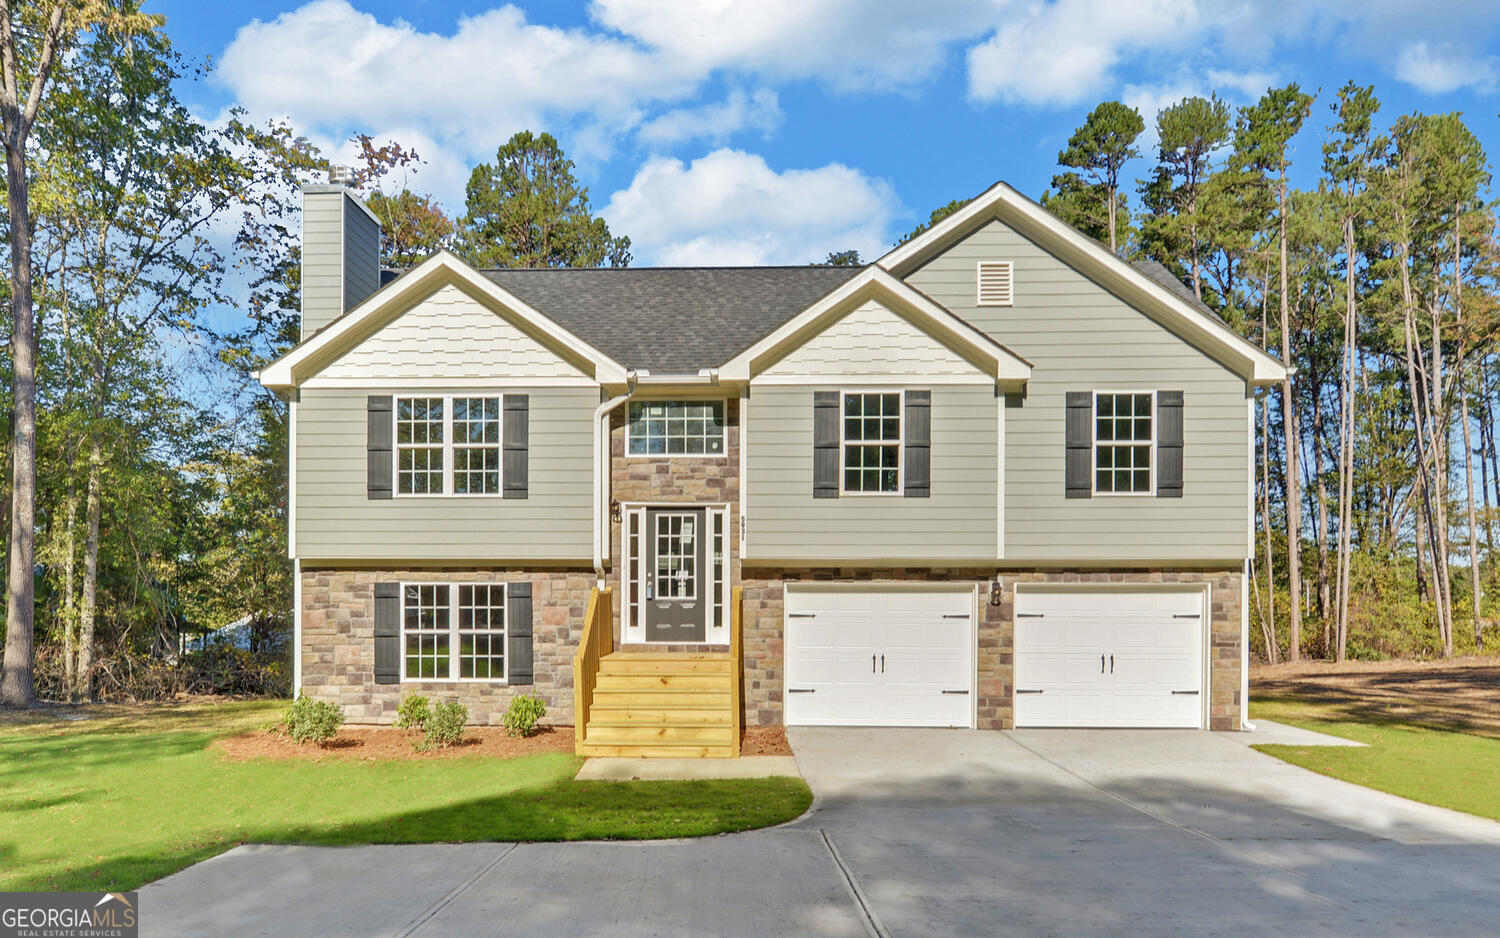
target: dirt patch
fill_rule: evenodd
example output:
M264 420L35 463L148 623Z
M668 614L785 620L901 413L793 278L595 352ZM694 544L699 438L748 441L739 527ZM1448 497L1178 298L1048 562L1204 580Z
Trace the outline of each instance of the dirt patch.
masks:
M543 727L533 737L521 738L509 737L502 727L470 727L458 745L418 753L413 745L420 735L392 727L346 727L325 746L296 744L279 730L265 730L218 739L214 744L227 758L236 761L263 759L303 759L313 761L329 759L350 759L362 761L391 761L453 758L476 755L497 758L509 758L548 752L573 752L574 743L572 727Z
M786 739L784 726L755 726L744 728L741 738L741 756L791 756L793 753Z
M1347 662L1341 665L1319 661L1251 668L1252 693L1267 697L1288 697L1328 706L1346 718L1367 722L1395 722L1458 730L1500 738L1500 658L1471 656L1440 661Z

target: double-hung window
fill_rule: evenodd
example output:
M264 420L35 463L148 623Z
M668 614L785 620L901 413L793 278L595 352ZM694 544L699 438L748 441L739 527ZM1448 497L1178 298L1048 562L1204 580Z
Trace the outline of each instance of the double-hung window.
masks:
M408 583L402 588L402 618L405 678L409 680L504 680L506 676L506 653L505 584L430 584Z
M1153 490L1153 448L1155 439L1154 394L1150 392L1131 392L1121 393L1097 392L1095 396L1094 489L1096 494L1151 494Z
M633 401L630 406L627 432L629 456L722 456L726 454L724 400L707 401Z
M499 396L478 396L432 397L423 396L394 398L396 479L398 495L499 495L501 491L501 401Z
M901 393L897 392L845 392L843 396L842 419L842 448L843 492L851 494L901 494L901 468L900 464L902 435Z

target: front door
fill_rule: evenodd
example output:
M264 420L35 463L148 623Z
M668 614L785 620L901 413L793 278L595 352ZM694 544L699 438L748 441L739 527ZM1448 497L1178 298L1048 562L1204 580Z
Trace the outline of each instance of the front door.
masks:
M705 594L706 533L704 509L653 509L646 511L645 616L646 640L653 642L702 642L706 640L707 611L711 598Z

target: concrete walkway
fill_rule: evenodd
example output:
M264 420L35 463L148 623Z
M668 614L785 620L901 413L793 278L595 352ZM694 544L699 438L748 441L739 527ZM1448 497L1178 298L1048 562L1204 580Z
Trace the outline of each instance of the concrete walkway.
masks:
M142 889L142 935L517 936L727 936L1253 934L1492 935L1500 901L1500 824L1410 802L1318 776L1249 749L1238 736L1187 731L1018 731L1009 733L880 729L795 729L788 734L817 800L809 816L779 829L697 840L650 843L391 846L344 848L244 846Z
M748 756L731 759L714 759L666 758L660 759L593 757L586 759L576 776L580 780L690 780L776 777L781 776L801 777L795 758L788 756Z

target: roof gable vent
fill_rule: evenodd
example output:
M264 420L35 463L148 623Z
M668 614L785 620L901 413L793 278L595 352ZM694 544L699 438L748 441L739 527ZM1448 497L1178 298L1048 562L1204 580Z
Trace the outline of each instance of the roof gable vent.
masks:
M1013 306L1013 263L1009 261L983 261L978 263L977 276L977 304L981 306Z

